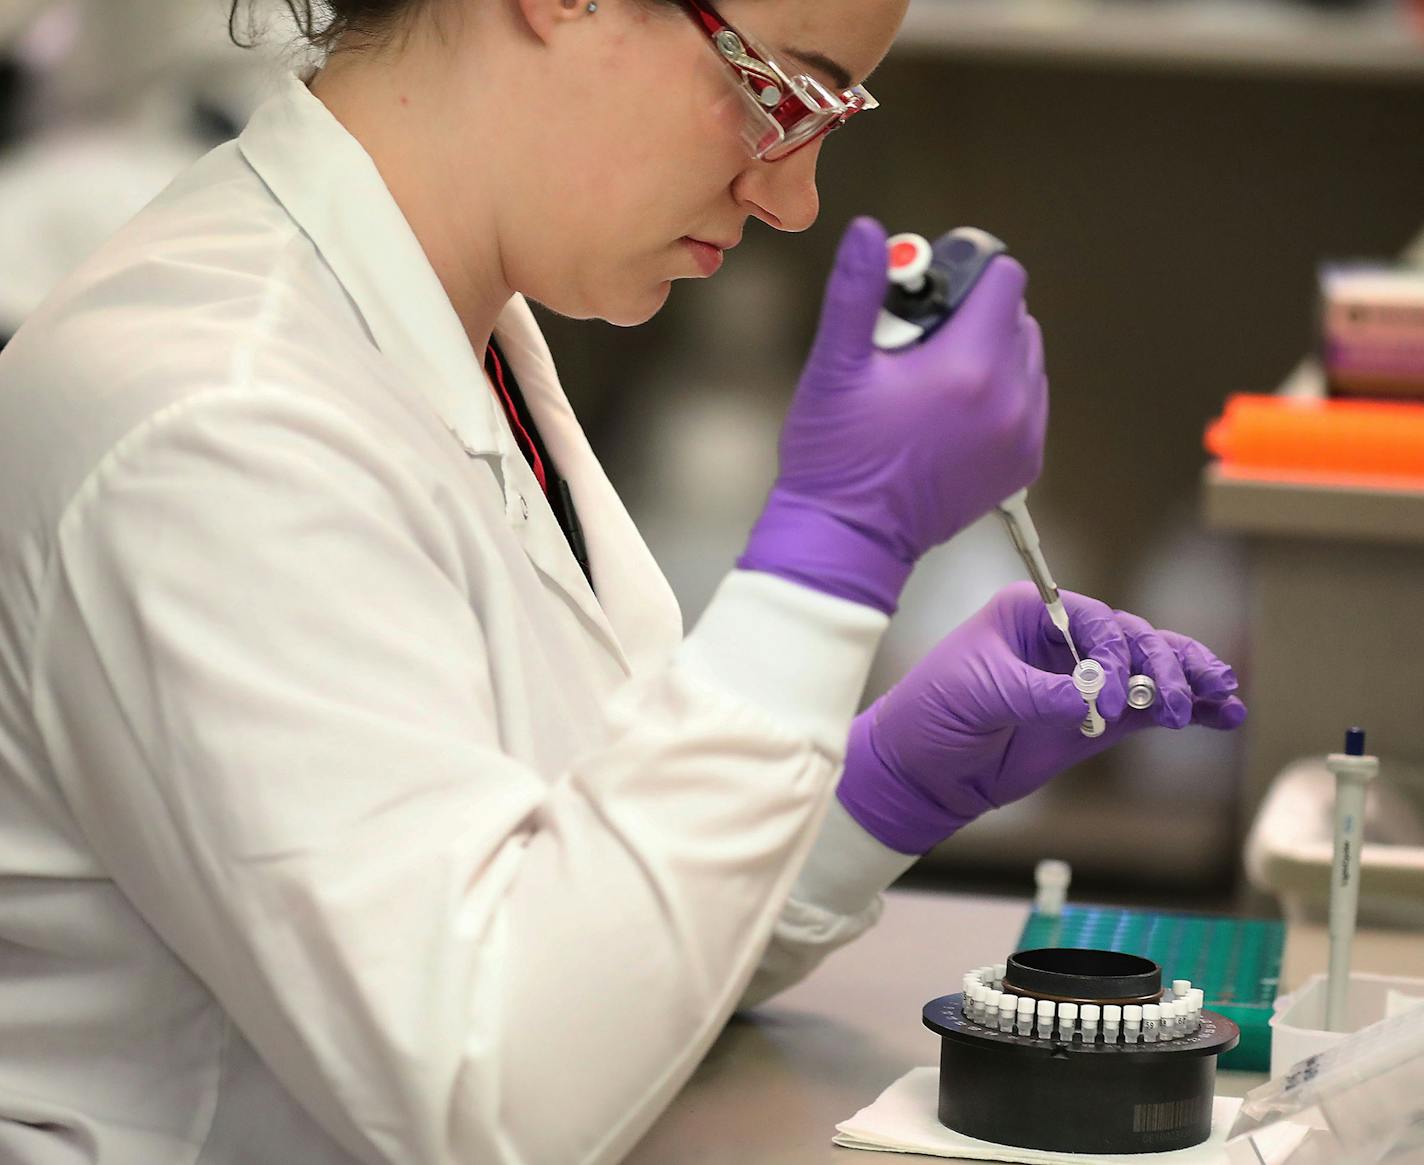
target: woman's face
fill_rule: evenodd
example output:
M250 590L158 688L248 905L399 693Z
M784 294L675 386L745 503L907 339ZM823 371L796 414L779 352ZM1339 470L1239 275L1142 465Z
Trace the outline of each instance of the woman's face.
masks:
M582 0L570 17L558 0L522 0L526 6L547 3L562 9L536 51L524 54L538 77L526 77L512 121L522 125L526 149L504 159L520 197L509 199L499 225L506 277L512 288L562 314L628 325L644 322L662 308L674 279L705 277L716 269L718 254L693 240L728 249L740 240L749 217L781 230L805 231L818 215L815 169L821 148L854 148L854 133L872 131L873 113L841 138L823 139L776 163L754 161L742 139L740 106L730 98L730 71L685 8L678 4L650 5L633 0L602 0L591 16ZM807 72L834 92L865 79L889 48L909 0L723 0L716 8L725 21L762 43L788 72Z

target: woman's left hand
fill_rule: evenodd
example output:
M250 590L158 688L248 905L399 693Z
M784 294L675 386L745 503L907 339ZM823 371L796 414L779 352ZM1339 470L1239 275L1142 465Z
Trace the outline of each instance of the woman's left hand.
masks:
M1108 729L1099 738L1084 737L1079 729L1088 708L1072 682L1073 657L1033 586L1024 582L1004 588L979 612L946 637L900 683L854 721L838 796L848 812L885 845L904 853L922 853L986 811L1026 796L1059 772L1107 748L1128 733L1154 724L1175 730L1194 724L1233 730L1247 718L1233 670L1200 643L1084 596L1062 591L1076 647L1104 667L1107 681L1096 703ZM1157 701L1146 711L1127 707L1126 680L1139 673L1151 676L1157 684Z

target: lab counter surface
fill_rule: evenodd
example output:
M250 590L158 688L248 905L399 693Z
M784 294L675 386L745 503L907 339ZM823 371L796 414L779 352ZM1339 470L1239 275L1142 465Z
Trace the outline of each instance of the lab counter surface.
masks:
M962 974L975 966L1002 961L1013 949L1028 915L1029 899L999 899L892 890L879 925L857 942L831 956L809 979L751 1014L733 1019L674 1103L628 1158L631 1165L841 1165L886 1158L831 1145L835 1125L853 1115L910 1068L938 1063L938 1039L920 1024L923 1003L956 990ZM1424 976L1424 939L1412 933L1374 933L1356 947L1355 969ZM1283 979L1286 989L1325 965L1318 935L1288 932ZM1266 1078L1260 1074L1220 1073L1218 1093L1240 1095Z

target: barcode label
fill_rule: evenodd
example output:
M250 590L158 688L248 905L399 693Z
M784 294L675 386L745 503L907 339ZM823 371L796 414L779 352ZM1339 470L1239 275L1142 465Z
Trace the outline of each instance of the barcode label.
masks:
M1197 1097L1192 1099L1135 1105L1133 1112L1133 1133L1171 1132L1196 1124L1203 1119L1210 1098Z

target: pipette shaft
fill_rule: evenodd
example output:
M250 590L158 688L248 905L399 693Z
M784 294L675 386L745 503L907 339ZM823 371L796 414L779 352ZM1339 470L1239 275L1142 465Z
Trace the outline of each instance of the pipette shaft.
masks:
M1326 763L1336 779L1336 799L1334 825L1334 846L1329 906L1329 955L1326 1004L1326 1030L1338 1032L1347 1030L1347 1006L1352 942L1356 925L1365 805L1366 786L1378 773L1378 758L1364 754L1364 731L1352 728L1346 735L1346 753L1329 755Z
M1069 629L1069 619L1057 586L1043 556L1037 531L1027 507L1027 490L1020 490L1000 504L998 511L1031 579L1036 586L1054 624L1063 634L1075 661L1081 664L1081 659Z

